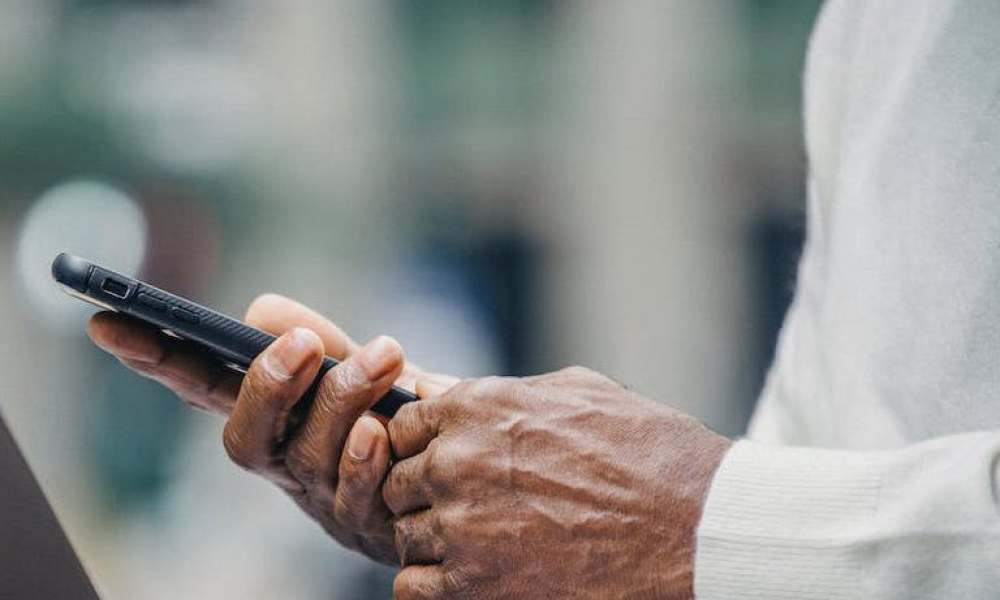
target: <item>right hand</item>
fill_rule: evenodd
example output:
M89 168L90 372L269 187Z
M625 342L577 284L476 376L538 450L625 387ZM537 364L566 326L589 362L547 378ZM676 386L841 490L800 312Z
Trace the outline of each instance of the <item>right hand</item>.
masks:
M229 370L191 344L170 337L130 317L105 311L92 316L88 331L94 342L139 374L157 380L194 407L228 415L223 440L226 451L235 463L274 482L342 544L383 563L399 565L390 513L382 499L381 487L390 465L390 446L383 420L367 410L395 383L413 391L418 378L449 387L458 381L453 377L426 374L404 360L402 349L395 340L382 336L361 347L334 324L304 305L270 293L254 300L245 317L246 323L280 337L255 360L245 376ZM324 353L342 361L324 376L304 422L288 437L285 427L290 409L315 380Z

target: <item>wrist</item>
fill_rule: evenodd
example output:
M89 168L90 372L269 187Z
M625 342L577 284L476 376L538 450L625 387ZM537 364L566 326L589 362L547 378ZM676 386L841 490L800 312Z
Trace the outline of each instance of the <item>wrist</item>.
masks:
M703 425L691 419L679 436L675 430L667 436L671 443L669 448L659 450L666 461L658 482L661 490L657 500L662 508L659 518L667 530L662 541L664 551L659 558L658 570L662 575L659 597L680 600L694 599L694 585L697 533L705 508L712 483L727 453L733 445L733 441L710 430ZM686 421L689 417L680 417Z

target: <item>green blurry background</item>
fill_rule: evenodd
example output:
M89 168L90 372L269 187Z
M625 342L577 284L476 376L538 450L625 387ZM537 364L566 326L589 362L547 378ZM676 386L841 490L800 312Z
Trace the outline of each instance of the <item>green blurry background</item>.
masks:
M393 572L338 548L274 489L226 463L220 442L221 420L187 410L161 389L127 372L84 340L86 307L61 295L48 278L48 261L61 250L88 256L239 315L256 294L271 290L296 297L330 316L360 339L386 332L400 338L412 359L435 370L464 375L532 373L579 362L603 371L655 398L695 414L726 434L741 433L760 389L791 287L801 230L805 162L800 133L800 71L817 0L468 1L0 0L0 332L0 406L88 568L107 598L388 598Z

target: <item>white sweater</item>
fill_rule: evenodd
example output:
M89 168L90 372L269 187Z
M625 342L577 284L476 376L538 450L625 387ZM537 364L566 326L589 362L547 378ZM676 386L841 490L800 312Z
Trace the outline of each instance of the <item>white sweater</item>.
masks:
M1000 599L1000 254L1000 0L829 0L819 18L809 51L805 87L807 151L809 156L808 241L799 271L796 296L781 335L778 353L748 437L730 450L713 482L698 535L695 587L698 599Z

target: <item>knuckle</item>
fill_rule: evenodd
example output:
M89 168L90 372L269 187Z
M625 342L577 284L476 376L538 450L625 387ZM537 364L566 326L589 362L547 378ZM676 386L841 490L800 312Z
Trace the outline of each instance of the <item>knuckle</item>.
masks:
M356 465L349 462L349 466L341 471L338 481L338 495L342 495L347 501L356 503L364 499L375 497L377 493L378 479L374 473L374 469L370 464Z
M401 519L397 519L393 524L394 543L398 553L401 564L408 564L411 553L411 548L414 537L412 531L410 522L413 517L408 517Z
M512 384L503 391L505 392L498 397L503 400L507 401L511 406L517 406L525 404L531 404L533 399L537 394L537 390L522 379L514 379Z
M464 379L454 386L445 394L445 398L453 402L470 396L475 394L482 379Z
M423 464L423 473L418 474L416 478L419 481L424 481L430 483L436 487L444 487L450 480L450 474L456 462L454 456L454 452L447 449L442 449L442 445L439 441L440 438L435 438L430 442L425 450L426 457Z
M294 445L288 451L285 458L285 464L292 476L307 488L315 487L319 482L320 478L320 471L314 456L313 452L303 445Z
M336 367L336 373L334 379L334 390L344 395L351 395L366 391L371 388L372 384L365 372L355 360L349 360Z
M393 514L399 514L402 508L397 500L401 498L400 493L400 486L398 469L395 469L390 472L382 486L382 499L385 504Z
M363 520L363 505L355 499L339 492L335 497L333 502L332 515L334 521L342 526L349 526L354 530L357 524Z
M496 393L497 390L502 388L505 379L497 376L490 376L475 380L472 385L471 391L471 395L476 397L491 396Z
M336 415L359 408L355 406L360 398L368 397L373 384L368 380L363 371L359 366L348 360L331 369L323 378L323 382L318 391L316 401L318 409Z
M155 379L166 387L182 400L188 403L197 405L200 402L205 402L205 400L214 390L215 378L206 380L177 376L172 376L160 375Z
M394 600L416 600L416 597L412 591L412 587L406 570L404 568L395 578L393 584L393 596Z
M394 520L393 525L394 540L398 549L406 548L409 534L408 522L406 518L401 518Z
M481 460L481 453L476 447L466 444L454 444L442 453L443 457L437 461L437 472L434 480L437 486L444 489L449 489L471 479L481 479L484 474L484 468L489 467L489 460Z
M430 458L434 455L432 449L431 453L422 457L418 455L407 463L400 473L397 482L402 486L406 486L410 487L417 486L422 486L424 482L430 479L431 465L434 461Z
M246 470L251 471L255 470L255 466L252 457L247 448L243 436L233 424L229 420L224 428L223 435L223 446L228 456L233 463Z
M604 374L584 366L574 365L558 371L555 375L560 375L567 378L578 381L588 382L594 385L599 385L611 388L619 388L623 387L620 383Z
M417 417L418 408L422 401L410 402L402 405L388 422L386 427L388 432L388 436L390 440L398 439L414 421Z
M443 398L445 407L451 411L472 407L484 400L493 398L502 391L507 379L500 377L492 376L480 378L464 380L449 390Z
M455 499L469 486L469 482L482 481L489 475L489 470L495 468L491 463L488 451L484 451L473 445L458 443L452 443L438 451L433 461L428 463L426 473L422 474L421 483L427 487L427 494L437 499Z
M470 591L468 578L462 570L458 569L447 569L442 579L443 592L449 596L456 595L462 592L468 593ZM473 593L471 597L482 597L482 595Z
M414 546L422 542L422 536L426 534L422 529L420 519L426 516L422 514L414 514L398 519L393 523L394 541L402 562L405 564L409 562L407 556L412 550Z
M579 365L571 365L561 370L562 374L574 377L584 378L588 378L601 375L586 367Z
M530 387L519 378L493 376L482 379L477 382L475 394L463 399L465 411L470 412L486 406L490 407L489 416L497 417L498 412L516 406L520 400L530 393Z
M468 519L467 518L468 512L466 508L459 504L451 504L453 505L443 507L437 511L437 519L440 530L453 532L467 530Z
M198 398L203 398L209 395L213 392L213 381L209 380L202 380L188 381L182 380L178 382L176 394L180 396L188 396Z
M252 365L241 385L240 390L240 396L251 401L265 401L273 398L279 395L282 382L275 379L275 377L259 364L258 359Z

